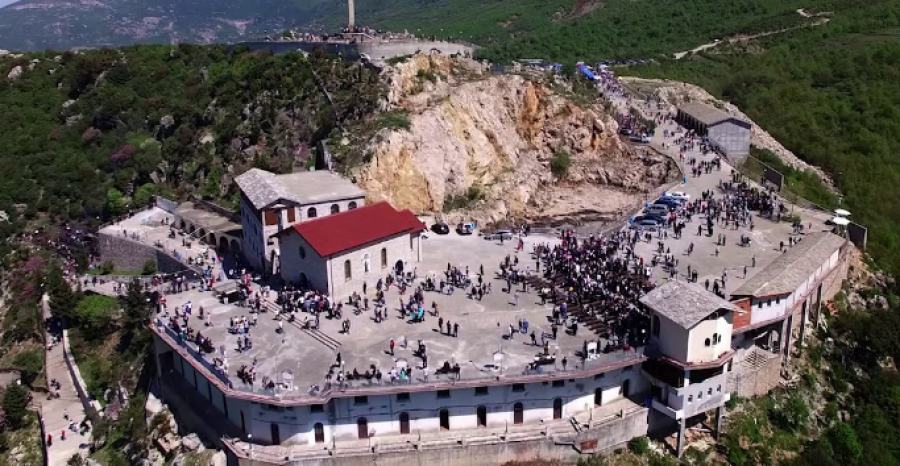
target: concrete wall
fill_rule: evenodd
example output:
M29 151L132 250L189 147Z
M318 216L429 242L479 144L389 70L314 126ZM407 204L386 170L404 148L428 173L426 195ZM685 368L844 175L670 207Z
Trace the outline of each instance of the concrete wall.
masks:
M725 315L713 320L704 320L691 329L690 333L687 358L681 360L690 363L699 363L713 361L717 359L723 354L731 349L732 326L733 314L729 312ZM713 336L718 334L719 338L719 344L713 344ZM708 339L710 342L710 346L705 345Z
M665 355L677 360L684 361L687 359L690 334L688 330L683 328L664 316L658 316L659 330L659 335L652 338L657 344L661 352Z
M229 463L244 466L271 464L331 466L366 466L374 464L389 466L404 466L412 464L435 466L460 466L504 464L508 462L536 460L557 460L572 464L580 457L579 450L587 452L604 451L623 444L629 440L647 434L649 413L647 409L640 409L626 414L624 418L610 420L580 433L576 436L571 435L547 438L531 438L520 441L480 442L475 440L461 443L449 442L439 445L422 445L417 447L412 443L388 449L377 445L375 454L364 449L342 452L338 448L338 454L333 456L321 455L307 459L287 462L262 460L259 456L252 458L245 455L239 458L232 453L229 457Z
M320 50L331 55L340 55L349 60L355 60L359 58L359 51L357 44L341 43L305 42L243 42L229 46L229 54L233 51L235 47L244 46L251 52L260 51L268 51L274 54L280 54L294 52L300 50L310 53Z
M748 155L750 147L752 126L748 124L743 124L732 121L725 121L707 128L709 139L713 141L730 157Z
M155 261L158 272L166 274L177 273L190 271L190 268L175 258L155 247L123 237L102 233L98 233L98 245L101 261L112 261L117 270L141 271L146 261Z
M280 248L281 260L281 276L286 282L299 284L301 273L305 274L314 288L328 293L335 298L348 296L355 291L361 292L364 281L372 289L379 278L385 277L399 261L404 262L404 270L412 272L420 258L421 239L418 233L413 235L405 233L383 241L349 251L329 259L320 257L310 245L296 232L283 235ZM351 280L345 280L345 260L350 262ZM387 261L383 266L381 250L387 250ZM301 246L305 253L306 258L301 258Z
M420 51L428 54L432 49L439 50L442 54L449 55L456 54L473 55L474 50L471 46L455 43L443 41L425 41L398 40L387 42L364 42L359 44L359 52L367 54L373 59L385 59L398 56L415 54Z
M419 51L427 53L433 49L439 50L444 54L464 54L473 55L475 51L473 47L461 44L443 41L392 40L394 41L375 41L356 43L291 42L246 42L233 45L229 49L230 53L236 46L245 46L251 51L265 50L275 54L287 53L302 50L309 53L314 53L317 49L332 55L340 55L349 60L357 60L362 52L374 59L380 59L413 54Z

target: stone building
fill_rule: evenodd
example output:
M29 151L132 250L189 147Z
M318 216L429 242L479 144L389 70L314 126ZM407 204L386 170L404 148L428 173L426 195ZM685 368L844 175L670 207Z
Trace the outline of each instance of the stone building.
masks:
M752 130L752 124L748 122L709 105L698 103L689 103L679 106L676 120L680 124L702 136L706 137L720 151L730 158L737 159L749 155Z
M716 432L720 431L722 408L730 398L727 388L727 375L734 352L731 345L733 315L742 310L731 303L716 296L697 285L684 282L669 281L648 293L639 301L651 314L651 343L645 354L650 358L643 366L643 372L651 383L652 409L678 422L677 454L681 456L684 446L684 431L687 420L715 409L717 413Z
M242 251L244 258L254 270L275 274L279 268L278 251L278 239L275 233L282 231L297 223L358 208L365 204L365 193L349 180L327 171L315 171L278 175L258 169L251 169L235 179L241 192Z
M310 221L297 224L276 234L279 239L281 263L281 275L285 282L310 286L337 298L350 295L354 291L361 292L364 281L374 290L375 283L388 272L402 273L411 272L422 258L421 243L421 233L426 227L408 210L398 211L385 201L375 204Z

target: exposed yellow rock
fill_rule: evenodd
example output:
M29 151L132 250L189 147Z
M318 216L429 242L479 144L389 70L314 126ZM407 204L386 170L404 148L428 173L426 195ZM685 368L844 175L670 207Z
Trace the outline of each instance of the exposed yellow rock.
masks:
M619 139L617 122L599 106L584 108L574 104L544 85L516 75L488 75L482 65L471 60L420 54L386 72L391 82L390 106L408 108L412 125L410 130L384 130L375 137L367 149L370 162L357 173L358 182L374 200L388 199L398 208L407 208L422 214L442 212L449 196L463 196L474 186L485 198L467 211L446 214L448 221L466 218L488 223L511 220L554 221L564 218L589 219L609 217L620 213L674 176L675 168L666 157L646 149L637 149ZM559 150L570 153L572 164L566 179L557 181L550 170L550 160Z

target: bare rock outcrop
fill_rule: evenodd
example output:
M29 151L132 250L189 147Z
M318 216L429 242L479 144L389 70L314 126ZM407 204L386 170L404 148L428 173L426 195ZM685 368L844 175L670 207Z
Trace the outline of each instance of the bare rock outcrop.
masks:
M387 199L399 208L407 208L423 215L446 212L449 201L458 208L444 215L445 220L474 219L484 223L519 221L555 223L565 220L602 220L618 217L653 190L677 177L677 169L667 157L645 148L636 148L618 138L618 123L599 106L581 108L543 84L515 75L489 76L478 62L435 55L417 55L391 72L391 104L409 110L410 130L381 130L366 148L369 162L354 175L373 201ZM553 157L569 157L568 175L560 178L553 175L550 167Z

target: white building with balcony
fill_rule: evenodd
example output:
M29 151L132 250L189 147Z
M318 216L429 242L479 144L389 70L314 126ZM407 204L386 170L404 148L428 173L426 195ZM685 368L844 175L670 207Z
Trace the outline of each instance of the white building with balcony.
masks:
M739 308L696 285L677 281L669 281L644 296L640 301L651 317L651 341L646 353L649 359L643 365L643 373L651 383L652 408L679 423L677 450L680 456L684 446L684 431L687 419L703 414L713 409L717 410L717 434L720 429L723 407L730 398L727 388L727 375L733 353L731 342L734 313L744 312Z

